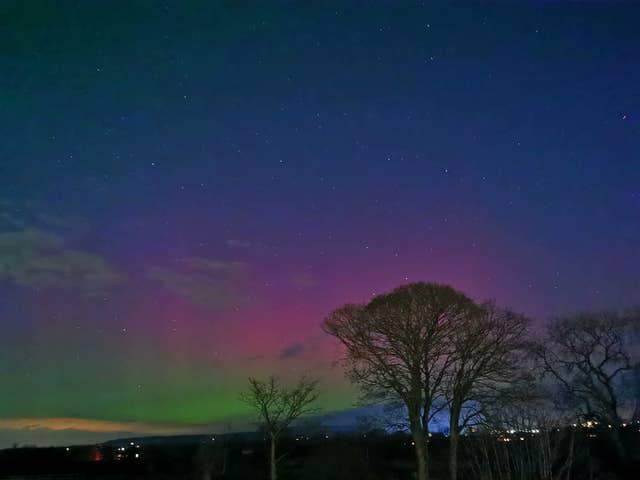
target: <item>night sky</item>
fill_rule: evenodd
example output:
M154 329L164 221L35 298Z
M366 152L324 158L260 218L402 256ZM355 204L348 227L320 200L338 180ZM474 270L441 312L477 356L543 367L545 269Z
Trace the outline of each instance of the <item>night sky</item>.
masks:
M17 2L0 6L0 444L86 441L132 433L182 433L248 425L247 409L237 400L248 376L275 373L286 379L307 371L322 378L321 405L326 413L351 408L356 395L333 363L340 351L320 328L325 314L347 302L359 302L404 283L421 280L448 283L479 300L487 298L530 315L539 326L550 316L577 310L629 306L640 302L640 6L615 3L562 4L543 2L506 6L422 6L411 4L324 3L323 7L291 3L210 2Z

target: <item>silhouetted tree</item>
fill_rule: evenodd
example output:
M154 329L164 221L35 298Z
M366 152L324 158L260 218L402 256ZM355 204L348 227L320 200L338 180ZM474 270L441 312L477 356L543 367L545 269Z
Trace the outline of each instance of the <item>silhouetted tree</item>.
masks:
M261 426L269 437L270 443L270 480L277 480L277 463L279 459L276 455L277 443L280 436L295 420L304 415L317 412L317 408L312 405L318 397L317 388L317 380L306 377L302 377L295 386L288 388L280 383L274 376L265 381L261 381L254 378L249 378L249 389L241 395L241 400L253 408L259 416Z
M530 358L520 368L532 371L535 375L527 376L525 381L521 381L502 390L501 394L492 402L483 407L483 413L476 432L469 435L464 441L466 462L461 463L470 471L472 478L498 478L504 480L558 480L566 478L573 469L577 451L583 452L582 461L591 461L589 453L585 452L584 437L576 436L576 429L566 428L570 419L563 415L555 407L544 384L540 380L538 364ZM496 434L501 441L496 441Z
M564 406L574 410L581 420L594 420L603 424L611 425L611 437L621 456L623 452L618 430L623 420L623 406L626 400L635 400L637 386L634 381L638 366L638 347L632 345L633 329L637 327L638 319L635 314L623 314L615 312L601 312L599 313L583 313L555 319L550 323L546 336L540 344L537 350L547 372L557 383L564 398ZM626 415L631 418L630 412Z
M640 422L640 307L629 311L625 314L628 320L627 337L627 341L632 369L626 380L626 390L634 403L633 410L631 417L632 421L636 422Z
M509 310L501 309L490 303L485 303L475 314L459 317L447 340L450 345L445 384L450 416L449 428L450 432L449 467L451 480L457 480L457 458L459 435L462 430L483 416L485 406L506 400L507 396L514 392L516 383L526 380L526 373L520 369L525 348L525 335L528 322L526 318Z
M346 347L345 367L349 379L362 390L365 400L389 403L400 402L407 410L409 428L413 437L419 480L428 479L428 458L427 441L430 421L439 408L434 406L444 394L443 381L450 362L454 360L448 339L456 325L471 314L475 314L477 307L468 297L450 287L431 283L416 283L399 287L390 293L378 296L367 305L347 305L331 313L324 323L324 330L334 336Z

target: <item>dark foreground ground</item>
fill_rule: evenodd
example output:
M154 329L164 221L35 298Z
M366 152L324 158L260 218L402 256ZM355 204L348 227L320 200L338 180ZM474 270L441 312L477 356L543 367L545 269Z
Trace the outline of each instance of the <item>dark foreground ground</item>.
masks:
M214 436L168 437L120 440L100 445L53 448L19 448L0 450L0 479L23 479L72 480L87 479L230 480L267 478L267 443L257 433ZM461 478L468 479L533 480L557 478L614 480L640 478L640 426L634 425L621 432L622 445L611 441L610 432L603 430L570 429L547 436L540 434L514 433L510 435L472 435L461 439ZM311 434L291 434L281 445L280 479L321 480L407 480L413 478L413 453L410 436L400 433L386 434L382 432L331 434L317 433ZM430 439L432 479L446 479L447 437L437 435Z

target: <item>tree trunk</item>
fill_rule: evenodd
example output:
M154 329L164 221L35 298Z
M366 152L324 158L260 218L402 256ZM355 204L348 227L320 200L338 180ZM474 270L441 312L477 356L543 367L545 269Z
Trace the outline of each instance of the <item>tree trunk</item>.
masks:
M429 466L430 462L429 447L430 447L428 423L426 427L423 432L423 437L425 442L424 451L426 477L428 480L429 476Z
M428 400L425 404L423 411L421 423L423 435L425 442L424 451L426 478L429 478L429 471L430 459L429 450L430 444L429 435L429 415L431 411L432 402Z
M458 455L459 425L460 408L456 406L453 406L450 413L450 430L449 453L449 466L450 480L457 480L458 466Z
M566 480L570 480L571 476L571 472L573 468L574 458L573 459L574 453L574 444L575 434L573 430L573 428L571 431L570 442L568 458L567 465L568 463L568 467L566 476Z
M450 473L450 480L457 480L457 460L458 436L457 427L454 432L453 428L450 435L449 467Z
M426 448L427 450L425 434L424 430L419 419L414 417L415 418L410 418L410 424L417 466L417 480L428 480L428 468L426 454Z
M227 462L228 452L227 447L225 444L223 455L223 460L221 473L224 478L226 475L227 466Z
M276 440L274 436L271 436L270 453L270 480L277 480L276 454Z
M413 433L413 437L414 447L416 457L417 465L417 480L428 480L428 471L426 459L426 444L424 435L421 430Z

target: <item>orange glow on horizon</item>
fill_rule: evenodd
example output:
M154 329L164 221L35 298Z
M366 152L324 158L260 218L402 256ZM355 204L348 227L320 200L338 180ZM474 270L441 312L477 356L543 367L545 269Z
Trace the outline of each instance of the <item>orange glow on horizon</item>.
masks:
M74 430L101 433L126 433L149 434L186 434L209 433L214 429L216 425L193 425L115 421L59 417L57 418L32 418L0 419L0 429L27 430L45 429L55 431Z

